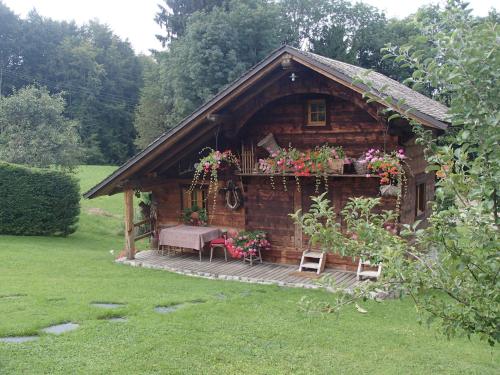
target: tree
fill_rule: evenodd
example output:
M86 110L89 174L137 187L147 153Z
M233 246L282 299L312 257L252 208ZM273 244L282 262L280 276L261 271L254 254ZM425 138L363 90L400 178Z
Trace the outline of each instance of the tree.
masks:
M3 76L3 95L9 95L26 85L35 84L43 85L52 93L64 92L67 105L64 115L77 121L80 126L78 130L85 150L85 162L99 164L104 163L113 164L123 162L135 152L134 137L133 116L142 82L141 66L129 43L118 38L108 27L95 22L79 27L73 22L55 21L41 16L35 11L30 12L26 19L20 19L0 3L0 34L8 36L0 38L0 51L10 51L2 54L9 57L0 65ZM9 45L8 35L13 40Z
M56 166L64 168L71 168L79 162L79 154L80 145L76 122L66 119L63 114L65 107L65 101L61 94L51 95L46 88L38 88L34 86L28 86L5 98L0 98L0 160L37 167L45 167Z
M20 63L20 59L19 46L16 42L16 37L20 30L20 19L1 2L0 3L0 98L6 91L10 91L10 83L7 82L4 72L8 69L15 69Z
M500 68L499 35L496 12L485 19L472 18L466 4L460 1L450 1L439 17L425 18L420 26L429 43L436 49L436 58L427 58L425 52L406 46L400 48L388 46L386 57L408 66L414 71L411 81L421 85L435 87L434 95L448 98L449 106L448 120L451 128L446 137L438 141L432 138L430 132L413 122L420 143L425 146L430 171L435 171L438 178L433 212L426 228L420 228L418 224L406 228L403 234L411 236L412 241L408 242L384 228L386 220L379 220L369 199L358 199L346 207L343 212L348 232L356 235L345 240L348 255L362 255L367 248L371 249L371 256L384 262L384 277L376 283L361 285L352 298L365 297L378 288L400 289L411 296L419 310L426 314L429 323L437 319L443 332L449 336L461 333L480 336L492 345L500 341L500 239L499 200L500 173L499 88ZM390 96L384 98L392 111ZM339 300L341 304L346 304L345 299ZM369 90L365 95L373 97Z
M165 5L158 4L159 10L155 17L155 20L160 27L165 29L165 35L156 35L157 39L162 42L163 48L175 39L181 37L185 32L187 23L189 16L198 11L210 11L216 6L221 7L228 0L163 0Z
M80 120L82 125L80 132L86 148L96 150L95 155L89 152L86 161L90 163L109 163L114 164L123 162L135 152L134 140L136 135L133 123L135 108L139 100L139 91L142 85L142 68L129 43L118 38L107 26L91 21L88 25L84 26L82 31L86 42L81 43L84 47L87 42L90 46L89 52L95 54L94 64L102 69L102 73L95 82L96 88L79 94L85 97L92 97L91 101L84 103L84 116L74 116Z
M155 72L157 77L150 82L152 86L143 88L139 109L135 121L137 131L141 134L139 143L144 146L157 136L157 130L166 130L175 125L183 118L234 80L281 44L284 18L280 15L279 7L262 0L234 0L226 3L224 7L215 7L210 11L201 11L193 13L189 18L184 35L171 43L168 51L156 54L156 58L159 65ZM156 113L148 113L144 110L148 105ZM152 92L159 93L156 100L151 96Z
M151 58L144 56L141 59L143 66L143 75L144 85L140 93L140 100L139 104L136 108L134 124L137 133L136 144L140 149L144 149L148 144L168 128L167 120L169 111L171 108L171 101L163 95L165 91L160 84L165 81L160 76L161 73L160 64Z

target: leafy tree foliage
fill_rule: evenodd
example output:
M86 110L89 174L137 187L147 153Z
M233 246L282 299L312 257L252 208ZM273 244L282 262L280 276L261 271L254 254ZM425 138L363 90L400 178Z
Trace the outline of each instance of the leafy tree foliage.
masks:
M163 0L164 5L158 3L159 11L156 15L155 20L165 32L165 35L157 35L157 37L162 43L164 47L173 40L184 35L186 29L187 21L190 15L198 11L209 11L216 6L220 7L223 6L226 0Z
M30 86L17 91L7 98L0 98L0 159L9 162L41 167L59 166L69 168L75 166L78 162L80 144L77 129L77 123L64 117L65 101L61 94L51 95L47 89Z
M407 242L387 229L387 219L380 220L380 214L373 213L374 200L358 198L351 201L342 212L350 235L341 242L346 254L361 255L369 248L370 255L384 262L384 277L377 283L362 285L351 300L367 296L377 288L399 288L413 298L419 311L427 313L429 323L437 319L443 332L449 336L461 333L480 336L492 345L500 341L500 296L499 285L500 263L500 215L499 199L500 173L499 88L498 83L500 72L499 34L496 13L483 20L472 18L466 4L460 1L451 1L439 17L424 19L421 28L431 38L427 40L435 49L437 58L427 58L426 53L407 46L399 48L389 46L387 57L409 66L413 71L411 82L434 87L435 96L448 98L450 130L447 136L439 142L432 138L430 132L415 123L414 129L425 148L430 171L435 171L437 176L436 197L428 228L419 228L418 224L406 228L403 234L410 235L413 241ZM343 296L338 302L344 306L347 302ZM320 196L319 207L324 206Z
M165 92L162 88L161 84L165 82L163 76L163 71L159 63L148 57L142 57L144 86L141 90L141 98L135 113L135 126L137 130L137 134L136 143L139 148L143 149L153 140L164 131L168 128L167 119L172 106L171 101L168 97L165 97Z
M14 13L0 2L0 97L2 94L2 90L5 85L4 80L4 73L6 69L14 69L20 62L19 44L15 42L20 30L20 25L19 20Z
M224 7L213 7L211 11L197 11L190 16L184 35L171 43L168 51L156 54L158 66L154 68L157 76L150 80L146 79L146 84L141 93L141 103L137 112L135 122L139 137L138 144L143 147L158 135L157 130L165 130L173 126L197 107L266 56L269 52L280 45L283 29L283 18L278 7L263 0L233 0L226 3ZM157 110L154 114L144 109Z
M120 163L135 152L134 144L135 130L133 126L133 115L142 81L140 64L128 42L122 41L105 26L95 22L79 27L73 23L55 21L42 17L35 12L31 12L26 19L20 19L0 3L0 14L6 21L0 23L0 35L8 35L4 38L0 38L0 70L3 74L3 83L0 79L3 95L10 95L17 89L33 83L41 84L49 89L51 93L63 92L68 105L64 115L79 122L78 130L85 148L86 163Z

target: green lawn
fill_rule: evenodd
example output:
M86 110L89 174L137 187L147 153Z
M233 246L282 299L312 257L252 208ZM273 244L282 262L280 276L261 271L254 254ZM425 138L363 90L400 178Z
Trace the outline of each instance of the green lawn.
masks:
M0 336L39 334L39 341L17 344L0 343L0 374L324 374L498 374L500 357L498 349L491 349L485 343L464 338L448 341L431 330L417 324L415 311L409 300L362 304L370 313L362 315L349 307L338 316L308 317L297 310L297 301L305 294L324 299L332 298L324 292L191 278L163 271L135 268L114 264L110 250L118 251L123 243L121 233L122 195L83 201L79 230L67 238L51 238L0 236ZM83 191L110 173L113 167L84 167L79 172ZM40 333L40 329L52 324L69 321L79 323L79 329L57 336ZM200 300L204 303L188 303L182 308L170 314L161 315L153 311L155 306L186 302ZM104 310L90 306L91 302L117 302L127 304L118 310ZM128 317L126 323L113 323L101 319L111 314Z

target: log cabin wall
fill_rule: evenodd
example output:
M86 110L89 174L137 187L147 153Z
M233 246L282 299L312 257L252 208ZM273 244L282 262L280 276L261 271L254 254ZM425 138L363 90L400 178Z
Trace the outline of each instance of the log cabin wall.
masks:
M370 148L378 148L389 152L400 147L398 136L390 135L383 120L379 118L373 105L366 104L361 96L338 84L312 74L308 78L292 85L286 76L268 87L264 92L252 99L247 99L242 103L232 103L233 121L231 127L234 134L231 149L240 153L242 143L256 145L266 134L273 133L280 147L292 146L302 150L311 149L326 143L342 146L348 157L357 158ZM298 264L302 250L309 245L291 221L289 214L300 208L307 210L310 205L310 196L315 194L315 177L301 178L302 191L297 193L294 178L287 178L287 191L283 189L281 176L275 176L275 191L271 186L269 177L247 176L233 179L240 184L244 194L244 206L234 212L225 207L224 196L218 193L216 208L211 225L232 229L265 230L268 234L273 248L263 255L268 261ZM189 186L190 180L172 176L169 181L152 189L153 196L158 206L159 225L168 225L180 223L182 214L182 186ZM375 178L353 177L337 177L329 179L328 195L338 214L351 196L379 196L379 180ZM327 105L328 126L324 128L306 126L306 103L309 98L325 98ZM415 178L410 177L408 195L403 199L401 220L406 223L415 219ZM411 157L410 164L421 180L425 165L421 148L410 142L405 148ZM356 266L352 259L329 253L327 260L328 266L355 271ZM395 209L395 198L383 198L381 209ZM267 151L256 147L256 159L267 157ZM426 192L430 198L433 193L433 186L431 177ZM210 215L212 210L212 197L206 203Z
M417 220L424 220L429 217L431 210L429 203L433 200L435 191L435 173L425 173L427 165L424 156L424 150L422 146L415 143L415 138L413 138L404 145L405 152L408 158L407 162L409 169L406 192L402 200L400 222L404 224L410 224ZM425 184L425 210L419 214L416 207L417 196L416 191L419 184Z
M153 198L158 210L158 224L160 227L182 223L183 195L183 188L188 188L192 180L182 179L173 179L160 186L156 186L152 188ZM245 212L243 208L233 211L226 208L223 194L218 193L217 198L215 213L210 224L229 229L241 230L245 228ZM213 200L211 194L206 203L208 213L211 214L213 209ZM219 187L223 188L223 182L219 182Z
M316 195L314 177L301 177L301 191L297 192L295 178L287 179L287 191L285 191L281 177L275 178L275 190L271 187L269 177L246 177L245 208L246 228L250 230L265 230L269 235L269 239L272 244L272 250L264 252L264 258L272 262L298 264L303 250L309 247L308 238L302 238L301 233L297 231L289 215L299 209L307 212L311 203L311 196ZM330 178L327 196L334 206L338 221L342 224L340 213L350 197L369 196L376 197L378 193L378 180L374 178L356 178L341 177L337 178ZM336 254L327 254L327 266L354 271L356 266L351 257L342 257ZM383 209L395 209L395 198L382 198ZM319 193L325 192L323 184L320 188Z
M277 100L256 114L245 127L244 132L241 138L248 142L258 143L258 141L268 134L273 133L280 147L286 147L290 144L295 147L302 150L309 149L328 143L343 147L348 156L357 158L370 148L375 148L391 150L397 148L398 142L397 137L386 134L385 128L368 114L352 103L340 98L332 97L327 97L328 113L328 128L312 127L305 126L305 104L311 96L305 95L294 95ZM265 157L267 153L262 149L257 149L258 156Z

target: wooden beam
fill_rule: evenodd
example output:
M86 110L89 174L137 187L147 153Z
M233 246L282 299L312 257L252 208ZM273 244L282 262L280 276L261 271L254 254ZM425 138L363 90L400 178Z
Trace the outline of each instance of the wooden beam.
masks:
M271 76L263 83L259 87L250 89L248 93L245 94L242 98L236 99L231 109L230 110L237 113L241 107L253 99L266 90L272 85L288 74L290 73L286 71L278 71Z
M138 241L144 238L146 238L150 236L151 236L152 232L150 231L145 233L144 233L135 237L134 236L134 241Z
M133 201L134 191L131 189L126 189L124 192L125 214L124 216L125 222L125 241L126 253L127 259L131 260L135 258L134 226L134 214Z
M146 219L142 220L138 222L133 223L134 227L138 227L145 224L149 223L150 220L149 219Z
M207 123L207 127L206 125L193 134L194 133L188 134L187 139L183 142L179 142L166 153L164 158L160 157L149 164L145 169L146 173L157 172L163 171L169 168L179 161L180 157L188 152L187 148L188 148L187 144L196 145L191 148L196 149L201 144L208 141L212 138L215 138L215 134L211 134L216 128L213 124Z
M211 113L206 116L206 118L208 122L216 125L224 123L230 123L232 120L232 116L228 114Z
M362 110L367 112L370 116L378 122L384 121L380 115L378 110L383 107L377 103L368 103L362 99L361 95L351 90L345 90L344 86L336 82L331 81L325 82L322 76L315 72L316 78L314 76L307 78L304 71L300 79L293 83L287 80L276 82L278 84L271 87L265 86L268 88L257 96L251 95L245 97L243 107L238 102L236 105L238 109L238 118L236 115L232 131L236 135L244 125L260 110L272 102L286 96L292 95L302 95L317 94L333 96L351 102Z

